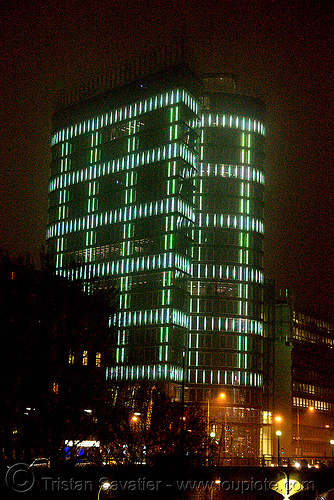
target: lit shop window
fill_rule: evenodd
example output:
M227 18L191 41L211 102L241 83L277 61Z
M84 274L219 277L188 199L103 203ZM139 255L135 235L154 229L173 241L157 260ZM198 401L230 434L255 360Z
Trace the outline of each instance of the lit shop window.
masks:
M69 364L74 364L74 353L71 349L69 353L69 358L68 360Z
M95 360L96 367L100 368L101 366L101 353L97 352L96 355L96 362Z

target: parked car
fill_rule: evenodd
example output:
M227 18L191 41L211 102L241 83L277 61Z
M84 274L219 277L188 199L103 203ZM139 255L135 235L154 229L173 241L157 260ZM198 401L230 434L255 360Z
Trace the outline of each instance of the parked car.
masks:
M82 458L84 459L78 459L75 465L77 467L83 467L92 466L96 466L97 464L93 462L86 458Z
M49 468L50 466L50 460L47 458L37 458L33 460L29 467L32 468Z

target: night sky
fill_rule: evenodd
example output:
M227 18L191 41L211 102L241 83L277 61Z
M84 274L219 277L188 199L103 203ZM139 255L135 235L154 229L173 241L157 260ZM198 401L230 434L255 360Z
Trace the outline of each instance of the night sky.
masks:
M104 63L112 67L115 59L122 60L168 43L184 30L203 71L231 72L237 75L240 91L263 98L267 105L266 212L266 272L268 278L275 278L278 287L295 289L301 304L333 319L332 304L334 273L332 259L334 234L333 213L333 12L330 2L230 1L104 1L9 0L1 3L1 145L1 211L0 244L13 255L28 252L36 255L43 244L47 217L47 189L50 159L50 127L53 101L61 88L69 89L85 81L88 75L97 73ZM183 18L184 28L178 28Z

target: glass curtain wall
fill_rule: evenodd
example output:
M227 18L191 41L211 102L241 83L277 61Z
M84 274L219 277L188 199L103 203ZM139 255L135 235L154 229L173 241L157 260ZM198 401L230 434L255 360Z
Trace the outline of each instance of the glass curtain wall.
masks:
M193 276L191 287L191 329L189 341L188 376L190 387L190 399L206 401L212 407L211 416L219 419L218 405L219 394L223 391L226 396L223 403L225 418L229 419L229 428L231 435L229 453L239 456L259 453L259 431L254 435L249 426L250 420L260 428L263 384L263 287L264 283L263 264L263 247L264 135L265 131L262 115L262 105L257 101L237 95L222 93L217 77L214 87L211 79L206 81L217 91L204 93L200 132L200 159L197 182L196 205L196 227L194 231L194 253ZM233 431L238 435L238 440L233 440ZM245 417L246 410L255 414Z
M194 182L198 157L198 138L195 128L198 124L198 102L184 86L170 85L168 90L145 91L145 98L138 98L138 91L131 96L127 90L128 104L116 107L109 106L109 111L100 113L89 110L89 117L55 129L52 138L52 173L50 184L49 224L47 234L49 249L54 256L57 272L72 279L81 279L87 287L98 278L116 280L120 290L119 313L117 319L118 330L114 351L114 364L108 371L108 377L119 380L158 379L180 382L182 378L182 349L187 347L190 321L189 314L189 281L192 270L191 262L192 232L195 220L193 200Z

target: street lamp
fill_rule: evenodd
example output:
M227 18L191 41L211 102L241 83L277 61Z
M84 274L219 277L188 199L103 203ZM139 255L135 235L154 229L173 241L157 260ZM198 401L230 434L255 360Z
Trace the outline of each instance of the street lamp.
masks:
M210 433L210 396L208 393L207 406L207 434L211 437L212 437L212 433ZM225 437L226 419L226 408L225 406L224 419L224 446L226 452L226 441ZM216 400L220 401L224 401L226 398L226 393L222 392L221 392L216 399ZM207 445L207 464L209 464L209 448ZM219 452L218 463L220 459L220 447L219 448ZM220 444L221 446L221 438L220 440Z
M214 485L218 485L214 487L211 487L210 498L210 500L213 500L214 490L215 489L217 488L218 490L220 483L221 485L221 481L220 479L216 479L214 482Z
M330 443L332 446L332 463L333 461L333 453L334 443L334 439L332 439L331 438Z
M134 412L133 416L131 417L131 421L135 423L136 422L140 419L137 417L141 416L141 413L139 412Z
M214 453L213 449L215 441L216 435L217 434L213 431L211 431L209 435L210 437L210 443L208 443L207 450L207 465L209 465L209 450L211 444L211 466L213 466L213 453Z
M217 465L219 466L220 465L220 461L221 449L222 441L224 441L224 458L226 458L226 415L227 417L226 410L226 405L224 405L224 422L222 426L221 437L220 435L219 446L218 461ZM224 401L226 398L226 394L223 392L218 395L220 401ZM223 434L223 430L224 428L224 432Z
M283 433L279 430L276 431L277 440L278 452L277 450L278 466L280 465L280 437L282 434Z
M300 425L300 409L301 408L297 407L297 438L296 436L297 442L297 455L301 457L302 453L301 446ZM311 413L312 412L315 410L314 406L309 406L308 409Z
M226 422L226 416L227 418L226 409L226 404L224 407L224 458L226 458ZM223 392L219 394L219 398L222 402L223 401L226 399L226 394ZM219 467L219 462L218 465Z
M100 494L102 490L105 491L106 491L110 488L111 484L110 483L106 478L102 478L100 481L100 486L98 492L97 500L101 499L100 498Z

